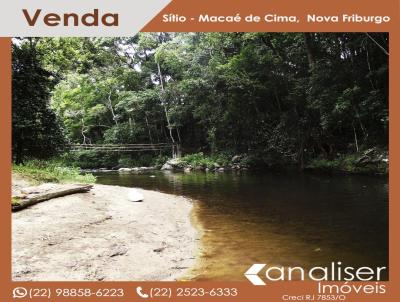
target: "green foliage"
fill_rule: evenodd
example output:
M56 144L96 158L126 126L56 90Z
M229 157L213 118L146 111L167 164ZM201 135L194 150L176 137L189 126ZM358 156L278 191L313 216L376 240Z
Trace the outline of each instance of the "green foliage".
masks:
M21 198L17 197L12 197L11 202L12 206L18 206L20 204L21 200Z
M130 38L51 38L35 39L37 53L34 57L41 69L20 69L23 75L35 74L34 81L21 81L17 93L25 93L21 87L27 84L29 96L36 93L33 83L42 83L37 90L41 104L52 93L51 107L62 121L69 140L74 143L116 143L121 144L178 142L185 153L193 153L185 161L204 167L210 167L213 163L227 165L234 154L244 154L240 164L247 166L296 164L303 168L314 159L321 159L334 164L338 154L352 154L361 148L376 146L387 149L388 139L388 57L376 43L388 49L388 33L239 33L217 33L142 33ZM106 167L151 163L155 156L81 153L72 161L82 167L95 165ZM25 58L18 51L29 54L29 43L22 47L15 44L15 58ZM35 120L32 127L45 134L44 128ZM21 107L14 107L26 117L31 116ZM46 114L49 125L54 125L54 118ZM36 106L33 110L43 117L43 110ZM50 141L59 146L55 133ZM15 129L18 134L18 120L15 118ZM33 148L28 138L25 145ZM20 72L19 68L14 68L16 75ZM50 151L55 149L43 143ZM18 99L25 99L16 94Z
M38 182L58 182L62 183L67 182L92 183L95 182L95 177L90 174L81 174L79 168L68 167L63 165L61 161L55 160L48 160L44 161L40 160L30 160L23 164L13 164L13 171L23 176L25 176Z
M358 163L358 159L362 156L362 153L354 153L356 154L343 155L333 160L329 160L320 158L312 160L307 167L308 170L325 171L332 172L339 171L347 173L357 173L374 174L378 173L383 174L388 174L388 165L380 160L376 160L365 164Z
M266 165L267 164L273 165L277 165L280 163L276 160L272 161L272 160L264 158L263 157L262 155L252 154L248 155L246 155L242 157L239 163L242 166L247 167L251 167L253 168L258 167L262 167Z
M121 155L118 162L119 162L119 167L137 167L148 166L152 166L156 158L154 154L148 153L138 152L138 154L131 155L129 156L125 155Z
M217 154L213 154L212 158L217 164L221 166L225 166L229 165L234 154L233 153L228 151L223 151L225 152L218 152Z
M13 44L12 79L12 147L14 160L18 163L22 163L27 155L28 156L44 159L49 158L57 154L63 150L65 146L65 138L57 117L53 111L49 108L50 94L51 90L54 85L51 75L48 71L44 69L41 62L35 45L37 40L31 38L29 39L20 41L19 45Z
M169 159L168 156L164 155L158 155L155 159L154 157L152 164L157 168L161 168L167 161Z
M312 169L321 170L336 170L340 168L341 166L341 162L339 159L331 160L324 159L318 158L320 159L314 159L308 166L308 168Z
M67 153L63 155L61 160L65 165L70 166L78 167L82 169L108 168L113 168L118 166L118 155L114 152L99 152L92 150L81 150L83 151L73 152Z
M83 150L67 153L65 153L60 159L64 165L69 166L78 167L82 169L96 169L101 168L114 169L124 167L160 166L160 167L165 163L168 158L167 156L159 155L154 155L153 153L143 152L138 152L132 155L121 152L122 153L88 150Z
M193 167L212 168L213 168L215 163L213 159L205 156L204 155L201 151L200 153L190 154L183 157L182 157L181 161L187 165L189 165Z
M186 166L190 166L194 168L205 168L214 169L220 167L229 167L232 163L231 158L232 160L232 154L229 152L224 152L218 153L211 155L206 155L201 152L197 153L184 155L181 159L181 162ZM247 167L251 166L254 162L253 161L253 157L249 156L241 156L240 161L236 163L243 167Z

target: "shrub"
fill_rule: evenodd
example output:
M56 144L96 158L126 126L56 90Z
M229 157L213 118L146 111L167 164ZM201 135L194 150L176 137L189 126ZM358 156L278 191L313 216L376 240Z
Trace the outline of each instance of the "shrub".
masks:
M219 153L214 156L215 162L221 166L226 166L230 164L231 162L232 156L233 158L233 153L229 152L223 152Z
M83 151L72 152L64 154L61 159L63 163L67 166L72 166L79 167L83 169L109 168L126 167L149 166L154 165L157 160L159 156L155 157L154 153L147 153L135 152L134 154L113 152L109 152L90 150L81 150Z
M184 156L181 160L184 163L193 167L212 168L214 167L215 162L211 157L207 157L201 152L197 153Z
M29 160L25 164L13 165L13 171L27 177L32 179L38 182L70 182L91 183L95 182L95 177L91 174L81 174L79 168L75 167L70 167L64 166L62 162L58 160L51 160L47 161L41 160Z
M371 161L365 164L358 163L358 159L364 154L361 152L357 153L349 154L342 155L337 158L333 160L321 159L313 159L307 167L309 169L325 171L339 171L351 173L384 173L382 174L388 173L388 165L380 160Z
M169 157L165 155L160 155L162 154L158 155L154 160L153 158L153 162L152 164L157 168L161 168L164 164L165 163L168 161Z

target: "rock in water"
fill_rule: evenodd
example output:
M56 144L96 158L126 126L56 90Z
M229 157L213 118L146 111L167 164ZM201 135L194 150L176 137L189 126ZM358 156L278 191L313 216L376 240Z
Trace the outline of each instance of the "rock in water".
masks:
M162 167L161 170L183 170L185 167L186 166L184 162L179 158L169 159Z
M241 162L239 161L243 158L242 157L241 155L236 155L232 157L231 161L232 163L236 163Z
M128 200L134 202L139 202L143 201L144 197L143 194L136 189L133 189L133 188L129 190L128 195Z
M173 170L173 168L170 164L166 163L162 166L161 170Z

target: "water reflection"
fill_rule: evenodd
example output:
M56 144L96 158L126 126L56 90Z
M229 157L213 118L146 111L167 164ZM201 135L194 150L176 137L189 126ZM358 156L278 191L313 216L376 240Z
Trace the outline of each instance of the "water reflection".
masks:
M197 216L204 229L203 241L204 247L199 264L193 272L197 280L243 280L243 272L253 263L267 263L271 265L300 266L306 269L315 266L326 266L335 261L340 261L346 266L388 266L388 180L383 177L355 176L321 176L292 173L267 173L261 174L241 173L171 173L153 172L154 178L147 174L128 174L110 173L97 175L99 183L146 188L189 197L197 201Z

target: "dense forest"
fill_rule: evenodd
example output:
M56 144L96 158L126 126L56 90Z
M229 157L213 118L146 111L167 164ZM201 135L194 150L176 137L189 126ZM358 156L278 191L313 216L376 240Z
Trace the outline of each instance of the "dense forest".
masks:
M18 164L33 158L42 159L61 157L64 161L84 167L115 167L150 164L166 159L170 152L116 153L87 151L69 152L70 144L106 144L173 143L178 145L183 155L194 154L201 157L211 157L220 162L228 161L236 155L248 166L293 166L303 169L314 163L331 163L352 155L355 162L365 152L386 152L388 141L388 34L384 33L142 33L130 38L13 38L13 159Z

